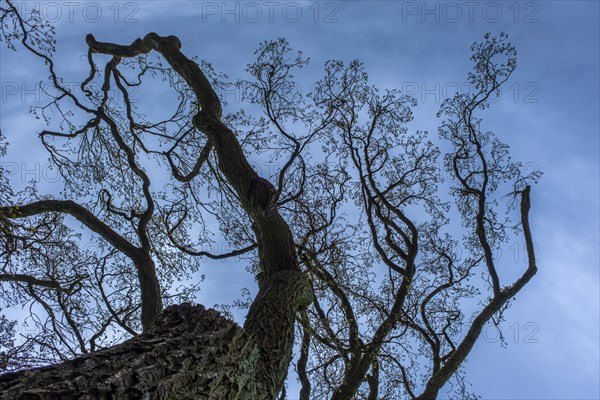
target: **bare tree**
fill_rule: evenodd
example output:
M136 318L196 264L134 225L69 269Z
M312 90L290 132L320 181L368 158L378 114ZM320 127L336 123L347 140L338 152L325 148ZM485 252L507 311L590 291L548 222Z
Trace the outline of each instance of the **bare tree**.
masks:
M5 373L0 378L1 398L138 398L285 399L285 379L298 375L301 399L433 399L452 377L457 381L453 392L461 398L469 397L460 369L487 322L499 323L510 302L537 271L529 223L530 185L539 179L539 171L524 175L522 165L509 160L508 147L483 128L478 112L487 108L516 67L515 49L503 34L472 44L474 70L467 76L475 91L445 99L438 114L442 119L437 142L426 131L408 132L415 100L395 90L381 90L371 85L361 62L326 62L324 76L304 95L292 76L309 63L300 52L295 54L284 39L262 43L247 70L251 78L230 83L207 62L187 58L177 37L151 33L126 45L101 42L90 34L86 38L89 75L81 80L80 94L63 84L53 64L53 29L34 13L25 20L9 0L0 7L1 35L11 50L22 47L45 62L55 93L49 104L32 110L49 125L39 136L65 184L61 199L39 194L34 185L14 194L5 175L0 175L0 249L2 299L10 306L26 305L39 332L14 345L14 322L0 319L0 335ZM179 286L198 271L200 257L223 259L243 256L258 281L259 293L251 300L243 328L212 310L188 304L200 282ZM168 83L179 97L169 118L150 122L131 99L131 90L158 79ZM523 235L529 264L516 281L506 282L495 252L512 235ZM232 113L217 93L229 85L237 86L250 108L260 107L264 114L254 117L242 109ZM222 254L199 250L213 240L209 221L218 221L221 234L235 250ZM254 154L280 161L281 168L271 176L260 177L247 159ZM96 246L84 250L74 218ZM449 188L453 201L441 200ZM475 311L465 304L480 304Z

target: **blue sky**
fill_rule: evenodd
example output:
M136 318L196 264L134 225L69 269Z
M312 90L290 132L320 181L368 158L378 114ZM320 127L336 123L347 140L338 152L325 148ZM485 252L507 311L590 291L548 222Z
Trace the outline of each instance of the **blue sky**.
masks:
M483 399L598 399L600 370L599 247L600 56L599 1L480 2L362 1L334 2L209 2L176 1L116 2L16 2L24 11L37 7L57 25L58 72L68 80L79 81L86 66L80 57L85 51L84 34L93 33L98 40L127 43L153 30L162 35L175 34L182 40L184 53L211 61L216 70L235 78L244 76L244 68L260 41L284 36L294 49L302 50L312 61L299 83L307 86L321 76L323 62L329 59L362 59L373 83L382 88L398 88L417 96L414 127L435 132L438 124L435 114L445 94L464 85L470 67L470 44L488 32L507 32L518 53L518 67L499 102L484 116L486 124L511 148L512 157L544 172L541 182L532 191L531 225L538 250L539 272L506 314L505 331L509 345L502 349L491 329L474 349L466 367L468 379ZM42 102L44 97L35 89L35 83L46 76L38 62L23 52L14 54L2 49L1 69L2 98L0 103L2 130L10 140L9 154L3 162L16 166L13 183L37 176L42 193L57 193L57 187L44 165L46 158L34 135L43 127L26 113L28 104ZM206 283L197 300L208 305L231 302L252 279L239 266L216 263L205 266ZM525 267L514 253L506 252L504 259L509 267Z

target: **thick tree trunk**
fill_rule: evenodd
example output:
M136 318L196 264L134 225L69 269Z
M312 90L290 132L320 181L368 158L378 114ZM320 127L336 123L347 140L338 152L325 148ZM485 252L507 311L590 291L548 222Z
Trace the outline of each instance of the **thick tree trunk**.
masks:
M148 331L119 345L59 364L31 370L0 375L0 399L202 399L259 399L270 398L269 394L257 393L257 368L260 352L253 339L233 322L221 316L217 311L187 304L166 308Z

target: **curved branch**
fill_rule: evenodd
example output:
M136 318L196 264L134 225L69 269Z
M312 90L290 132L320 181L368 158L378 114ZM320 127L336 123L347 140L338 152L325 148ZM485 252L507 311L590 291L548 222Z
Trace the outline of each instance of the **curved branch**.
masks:
M129 257L134 258L139 254L139 249L98 218L91 212L87 209L71 200L43 200L21 206L14 206L0 207L0 216L11 219L28 217L50 212L64 213L72 216L82 223L91 230L99 235L116 248Z
M444 364L429 380L426 385L424 392L415 399L420 400L428 400L436 397L441 388L456 371L464 361L474 345L484 326L493 316L497 312L524 287L527 282L536 274L537 268L533 251L533 243L529 226L530 192L530 188L528 185L521 193L521 217L528 255L529 262L528 267L521 277L511 286L502 289L474 319L465 337L448 358Z
M68 288L61 286L60 282L54 280L50 280L37 278L33 276L25 274L0 274L0 282L18 282L25 283L31 286L41 286L47 288L54 289L59 292L63 292L67 294L71 293L75 290L75 286L79 283L79 279L71 284L70 284Z

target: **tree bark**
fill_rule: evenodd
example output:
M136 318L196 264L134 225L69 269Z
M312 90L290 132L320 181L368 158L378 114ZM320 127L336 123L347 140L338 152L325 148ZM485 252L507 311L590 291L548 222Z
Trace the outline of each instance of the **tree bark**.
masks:
M150 329L142 334L116 346L55 365L0 375L0 399L35 399L39 400L72 399L257 399L269 398L258 392L256 381L260 350L252 338L233 322L221 316L217 311L185 303L180 305L166 308Z

